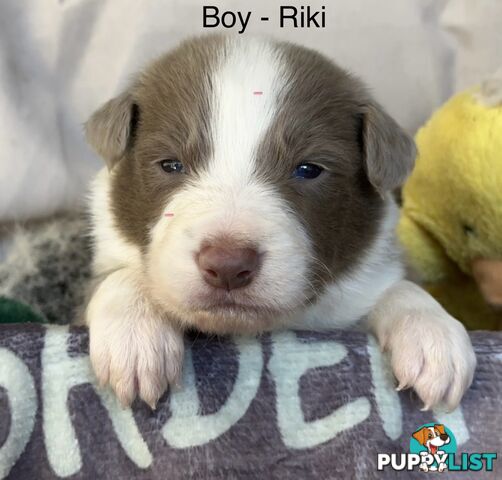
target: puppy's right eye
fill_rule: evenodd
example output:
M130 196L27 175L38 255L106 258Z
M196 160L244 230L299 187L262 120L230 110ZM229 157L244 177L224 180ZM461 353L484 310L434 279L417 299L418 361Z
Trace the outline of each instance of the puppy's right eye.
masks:
M185 169L183 165L180 161L176 160L168 159L170 160L163 160L159 162L159 164L163 171L167 173L185 173Z
M310 163L303 163L298 165L295 169L293 173L293 177L295 178L308 180L317 178L321 175L324 169L320 166L316 164Z

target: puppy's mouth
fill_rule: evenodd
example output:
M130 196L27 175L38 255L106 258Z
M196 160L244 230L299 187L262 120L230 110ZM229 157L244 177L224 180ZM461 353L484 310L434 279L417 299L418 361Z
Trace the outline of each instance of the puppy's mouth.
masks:
M206 318L211 318L216 321L219 320L234 321L239 323L261 325L261 329L266 324L270 324L280 322L285 318L291 315L293 311L297 311L300 306L294 305L284 304L278 299L264 298L258 294L252 293L244 289L230 291L220 290L204 291L192 296L186 305L191 312L196 316L199 314Z
M259 294L249 292L247 289L241 289L229 291L218 289L214 289L209 291L198 292L192 296L186 305L190 310L219 317L239 317L240 319L259 320L270 320L283 318L290 316L309 305L314 303L316 296L309 297L305 297L302 302L284 302L279 298L271 299L270 297L264 298Z
M184 311L186 321L205 333L224 334L255 334L273 329L276 324L284 321L285 315L284 310L277 306L261 303L258 298L245 295L236 295L229 292L217 293L213 295L206 295L195 298L187 305L188 309Z
M197 309L211 313L224 314L240 314L240 315L248 313L259 314L265 314L278 313L280 309L260 302L256 299L251 299L247 297L239 298L227 292L223 292L200 298L195 302Z

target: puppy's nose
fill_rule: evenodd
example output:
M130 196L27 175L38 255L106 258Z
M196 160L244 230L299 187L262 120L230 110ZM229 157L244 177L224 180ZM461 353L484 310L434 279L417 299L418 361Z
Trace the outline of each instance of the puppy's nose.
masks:
M448 434L440 434L440 438L443 442L444 441L448 440Z
M198 266L205 281L210 285L214 287L229 290L240 288L250 284L259 266L259 257L257 251L251 248L233 248L214 246L205 246L200 250L197 260Z

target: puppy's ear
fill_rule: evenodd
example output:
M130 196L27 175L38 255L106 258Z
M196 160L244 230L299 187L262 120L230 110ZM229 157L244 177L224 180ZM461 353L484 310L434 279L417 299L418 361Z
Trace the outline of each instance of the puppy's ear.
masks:
M425 445L426 440L426 436L427 428L423 428L419 430L415 432L414 432L412 436L422 445Z
M137 106L134 102L130 93L126 92L110 100L94 113L85 124L86 139L93 148L106 162L109 169L111 169L123 155L130 144L134 135L139 115L139 110Z
M444 425L440 424L436 424L434 427L441 433L439 434L445 434L445 430Z
M367 175L371 183L381 195L402 185L413 169L416 153L414 141L399 126L379 105L371 103L364 106L360 136Z

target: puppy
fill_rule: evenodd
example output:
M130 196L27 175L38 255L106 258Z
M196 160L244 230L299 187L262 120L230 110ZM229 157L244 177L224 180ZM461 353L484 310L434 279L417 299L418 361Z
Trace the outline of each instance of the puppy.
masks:
M85 313L90 332L90 359L100 383L111 385L125 406L138 396L153 407L167 387L178 380L183 360L183 330L192 328L217 334L249 334L281 328L348 328L362 321L389 354L400 388L413 387L428 408L442 402L454 409L472 380L476 360L466 330L422 289L404 279L404 270L394 233L398 211L390 193L404 181L414 165L414 143L368 94L362 83L314 51L286 43L257 39L247 40L215 36L189 40L148 66L132 83L129 88L95 112L86 124L87 140L107 163L93 183L90 209L95 247L93 291Z

